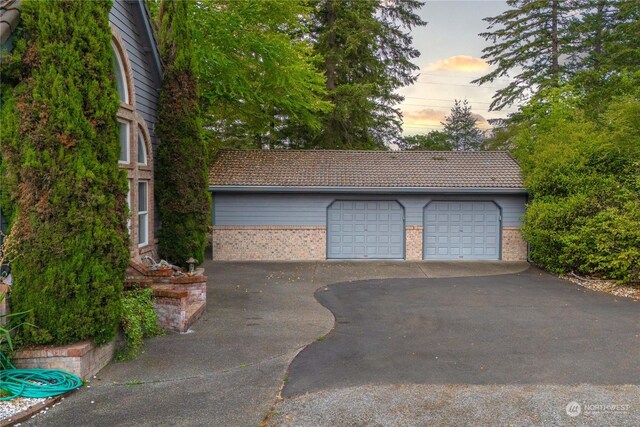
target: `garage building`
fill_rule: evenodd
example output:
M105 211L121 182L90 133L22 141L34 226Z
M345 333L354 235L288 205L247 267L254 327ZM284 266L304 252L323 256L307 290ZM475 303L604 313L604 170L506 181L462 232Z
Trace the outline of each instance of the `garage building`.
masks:
M313 260L336 259L477 260L527 260L527 246L520 235L520 223L527 199L518 163L506 152L431 152L423 151L401 152L281 150L223 150L216 156L210 171L210 190L213 196L213 258L219 260Z

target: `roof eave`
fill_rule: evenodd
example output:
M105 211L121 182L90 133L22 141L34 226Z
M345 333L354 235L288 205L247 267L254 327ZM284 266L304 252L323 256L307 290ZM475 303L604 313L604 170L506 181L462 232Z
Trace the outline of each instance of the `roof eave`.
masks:
M523 188L477 187L347 187L325 186L253 186L223 185L209 185L209 191L219 193L229 193L233 192L248 193L367 193L390 194L405 194L409 193L418 194L495 194L520 194L524 195L528 194L527 190Z
M137 5L141 14L144 26L145 33L154 64L160 81L162 80L163 70L163 66L153 28L151 21L152 19L149 11L144 0L138 0Z

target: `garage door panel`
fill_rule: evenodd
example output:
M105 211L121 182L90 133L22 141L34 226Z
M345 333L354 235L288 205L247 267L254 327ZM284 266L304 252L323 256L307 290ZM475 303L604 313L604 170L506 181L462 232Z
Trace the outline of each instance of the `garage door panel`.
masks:
M425 220L424 229L424 246L423 251L425 259L499 259L499 209L493 202L485 201L436 201L430 203L425 209L424 216Z
M344 201L336 201L329 207L328 222L328 258L349 259L359 258L372 259L402 259L404 255L404 212L402 206L394 201L368 201L364 202ZM348 250L347 245L351 246Z

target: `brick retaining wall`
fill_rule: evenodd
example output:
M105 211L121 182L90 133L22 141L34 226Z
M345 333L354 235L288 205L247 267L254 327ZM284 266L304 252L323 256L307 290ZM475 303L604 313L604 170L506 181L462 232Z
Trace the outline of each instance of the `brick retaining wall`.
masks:
M110 362L113 356L116 345L116 339L111 342L101 346L97 346L89 341L83 341L73 344L65 346L57 346L41 347L17 351L11 361L16 367L26 369L36 368L49 369L60 369L71 372L84 379L88 379L97 373Z

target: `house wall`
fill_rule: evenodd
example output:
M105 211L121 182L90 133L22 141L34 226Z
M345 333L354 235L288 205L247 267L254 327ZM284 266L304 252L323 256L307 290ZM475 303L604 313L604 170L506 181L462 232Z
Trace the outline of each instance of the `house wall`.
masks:
M405 224L406 260L422 259L423 219L424 208L431 200L492 200L500 207L502 216L502 251L504 260L526 260L527 248L520 234L521 216L525 213L526 195L451 195L445 196L433 194L413 195L348 194L332 193L322 194L246 193L216 193L213 197L213 257L220 260L251 259L261 260L300 259L326 259L326 235L327 207L335 200L396 200L405 208ZM300 230L314 230L311 234Z
M151 47L144 30L144 23L138 5L134 2L118 0L113 3L110 13L110 22L117 30L125 45L133 74L133 79L136 102L136 110L146 121L152 142L153 148L159 143L155 133L155 128L161 84L161 77L157 71L151 53Z
M327 207L335 200L396 200L405 208L406 226L423 226L423 210L427 203L433 200L493 200L501 207L503 219L503 226L512 227L520 227L521 223L520 217L525 213L526 196L521 195L507 196L463 195L449 196L433 195L386 195L372 194L368 195L331 193L323 194L260 194L218 193L214 196L214 225L218 226L237 225L271 225L326 226Z
M131 67L133 88L135 99L135 111L139 117L143 119L146 125L152 147L151 154L155 160L157 146L159 142L155 129L162 81L161 70L157 69L152 53L154 41L150 40L145 28L145 18L142 14L138 1L120 0L114 0L110 15L110 22L119 35L126 50L129 63ZM154 235L159 227L158 209L153 209L153 225Z

